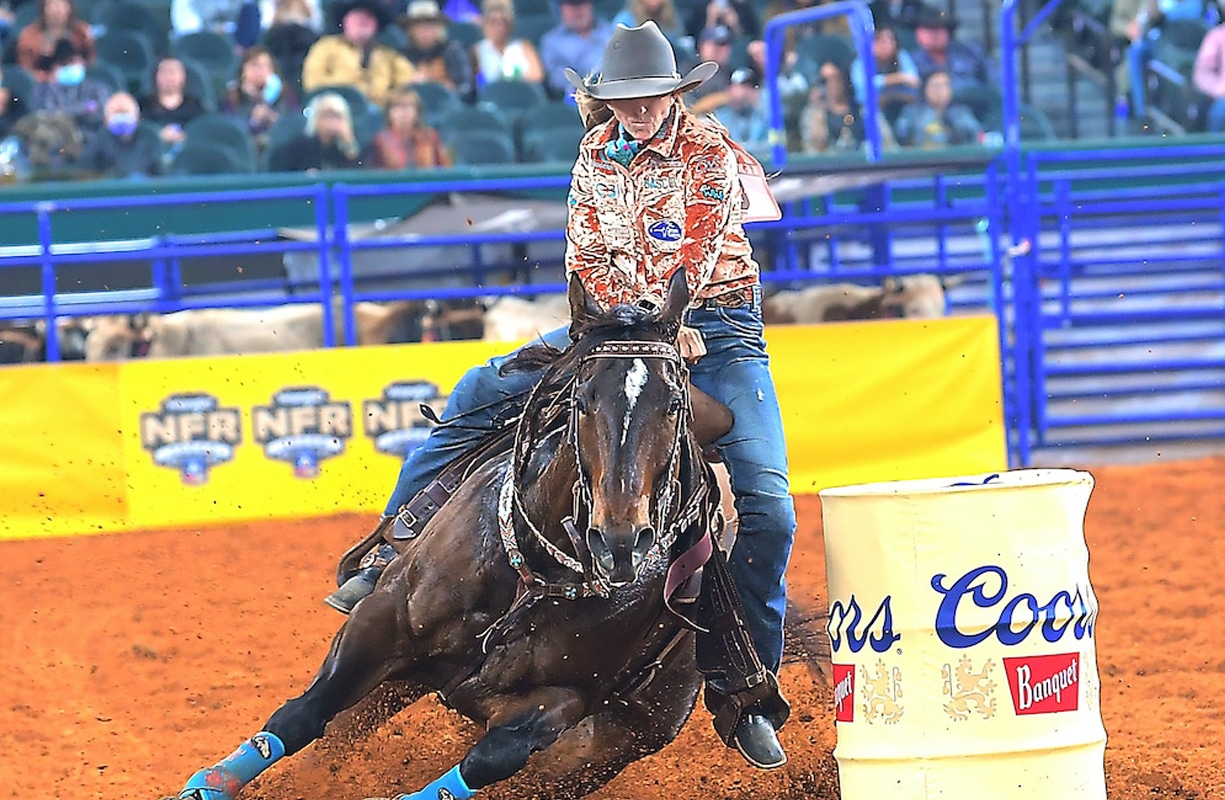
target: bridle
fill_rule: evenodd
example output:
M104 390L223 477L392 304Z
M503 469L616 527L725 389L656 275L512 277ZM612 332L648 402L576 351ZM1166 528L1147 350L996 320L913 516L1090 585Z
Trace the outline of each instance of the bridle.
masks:
M573 514L561 521L576 555L566 553L543 534L522 505L521 478L533 444L522 419L515 436L512 459L501 486L498 501L499 531L508 562L521 576L520 592L510 610L484 633L485 648L516 612L530 607L544 597L574 600L585 597L608 597L611 588L585 568L577 556L586 550L575 519L589 518L592 501L591 483L578 459L579 375L584 364L605 359L661 359L676 366L683 399L683 409L678 413L664 480L653 498L653 522L657 537L648 554L649 559L667 558L678 536L707 514L706 524L721 526L717 504L711 502L708 487L692 493L682 508L676 508L681 494L682 446L692 418L686 366L674 344L656 341L612 340L598 344L581 357L570 378L539 413L542 418L566 410L566 441L574 450L578 476L572 488ZM530 567L517 539L517 523L521 523L551 559L577 576L573 581L548 581ZM543 381L529 396L526 409L537 407Z

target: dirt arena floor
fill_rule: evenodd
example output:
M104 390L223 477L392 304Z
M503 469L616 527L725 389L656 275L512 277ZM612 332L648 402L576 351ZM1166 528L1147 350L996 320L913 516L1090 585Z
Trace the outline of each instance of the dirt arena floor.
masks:
M176 792L190 773L226 754L261 725L278 704L307 686L341 618L322 604L337 555L370 524L367 518L338 517L325 520L0 543L0 796L16 798L155 798ZM1102 604L1097 631L1105 724L1110 738L1105 760L1111 799L1225 797L1225 458L1151 465L1093 468L1098 484L1090 504L1087 526L1093 583ZM782 677L796 712L781 735L792 761L776 773L756 772L716 741L705 713L697 712L676 743L630 768L593 798L600 800L838 798L831 695L821 677L793 656ZM353 736L353 720L298 756L283 762L247 789L242 798L349 800L413 790L455 762L477 731L427 698L367 735ZM790 576L793 597L801 606L820 610L812 627L820 632L825 600L819 501L809 496L799 500L801 526ZM482 796L528 798L512 786Z

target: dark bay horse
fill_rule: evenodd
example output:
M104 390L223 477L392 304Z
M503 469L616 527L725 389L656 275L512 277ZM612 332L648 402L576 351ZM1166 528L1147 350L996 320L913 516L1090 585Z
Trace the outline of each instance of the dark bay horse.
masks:
M719 521L718 492L694 431L687 375L674 342L690 294L679 269L662 310L620 306L604 312L574 279L570 293L575 341L563 354L542 345L526 349L506 366L545 370L519 422L513 449L478 468L385 572L373 593L358 604L339 632L309 689L276 711L262 729L225 760L192 776L179 798L230 800L261 771L320 737L330 719L391 681L408 700L436 691L446 704L485 727L484 735L453 769L407 799L462 798L520 771L534 752L545 750L551 790L569 798L584 795L607 782L631 762L661 748L675 737L693 710L701 683L691 634L665 602L677 583L671 564L699 559Z

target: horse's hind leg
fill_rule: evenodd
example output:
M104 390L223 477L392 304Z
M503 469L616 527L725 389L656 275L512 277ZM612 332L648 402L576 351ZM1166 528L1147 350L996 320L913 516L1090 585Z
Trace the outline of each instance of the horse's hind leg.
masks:
M185 800L233 800L245 785L285 755L292 755L321 736L327 723L339 712L355 704L388 678L404 671L411 665L403 638L393 638L399 629L396 603L390 592L373 594L361 603L335 637L323 664L308 689L300 696L287 702L273 714L261 731L245 742L232 754L214 766L200 770L190 778L178 798Z
M565 731L581 719L586 705L583 696L573 689L558 687L540 687L514 698L489 720L487 732L454 768L417 792L407 795L404 800L435 800L442 797L452 797L461 800L471 797L477 790L512 776L524 767L532 753L548 748Z

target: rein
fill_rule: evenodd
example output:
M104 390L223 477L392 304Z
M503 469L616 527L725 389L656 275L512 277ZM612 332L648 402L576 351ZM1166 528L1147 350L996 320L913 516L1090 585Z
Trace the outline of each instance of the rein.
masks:
M701 482L682 507L674 508L681 491L681 447L692 412L684 364L675 346L665 342L622 340L612 340L598 344L582 356L573 373L532 421L522 417L516 433L512 459L500 488L498 500L499 535L509 564L520 576L520 588L510 608L481 635L484 652L501 640L516 618L544 597L571 600L587 597L608 597L611 589L578 560L585 548L575 520L589 512L592 502L590 483L577 458L578 405L575 398L579 368L590 361L614 358L656 358L674 363L680 372L684 412L678 415L665 480L654 499L657 537L648 554L648 559L666 558L680 534L706 517L707 535L676 561L687 567L696 559L705 560L701 553L709 554L710 532L722 525L717 505L712 500L708 482ZM566 440L576 454L577 477L572 490L574 501L573 514L561 521L574 550L574 555L565 552L546 537L524 508L521 483L533 438L527 431L530 424L539 419L544 426L568 405ZM531 568L518 540L518 523L557 564L577 575L573 581L549 581ZM692 621L672 608L668 600L679 584L669 571L664 599L670 610L694 628ZM526 409L535 408L546 383L542 380L529 395Z

